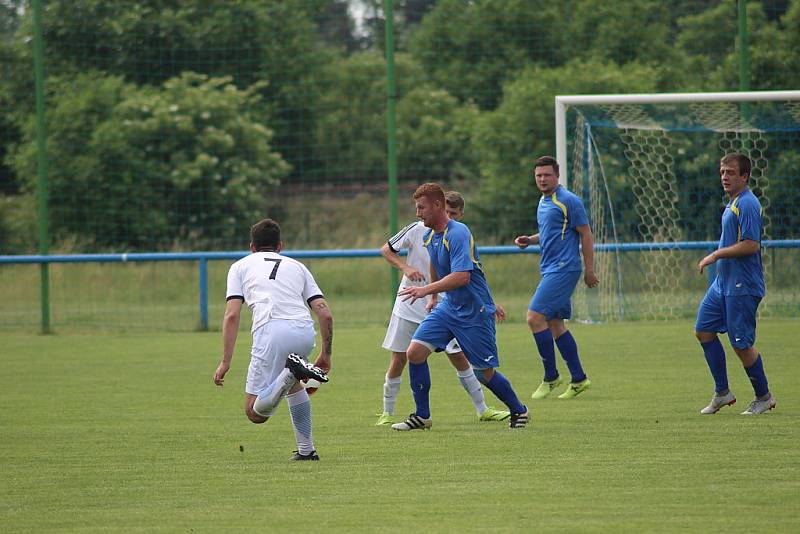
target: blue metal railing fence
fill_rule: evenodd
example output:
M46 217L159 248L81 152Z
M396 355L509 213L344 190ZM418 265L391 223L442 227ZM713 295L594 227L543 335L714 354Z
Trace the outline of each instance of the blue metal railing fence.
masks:
M0 264L40 264L63 263L115 263L138 262L180 261L198 261L198 309L200 330L208 330L208 262L214 260L237 260L247 255L249 251L225 251L223 252L180 252L158 253L83 254L61 255L0 255ZM715 250L719 244L715 241L689 241L685 242L597 244L594 250L607 252L618 251L623 252L673 250ZM290 257L302 259L378 257L381 252L377 249L345 249L341 250L290 250L281 252ZM541 249L537 246L532 246L522 250L515 246L488 246L477 249L481 255L530 254L538 254ZM767 240L762 242L763 248L800 248L800 240ZM708 269L709 284L715 277L715 268Z

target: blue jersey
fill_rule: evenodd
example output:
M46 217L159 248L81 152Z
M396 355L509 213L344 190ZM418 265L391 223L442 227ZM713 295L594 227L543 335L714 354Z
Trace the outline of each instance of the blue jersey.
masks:
M759 201L749 189L746 189L728 203L722 215L722 229L718 249L733 245L742 240L752 240L760 244L762 227L761 206ZM717 273L716 282L721 293L726 296L747 295L761 297L765 296L765 285L760 247L759 251L752 255L733 258L725 258L717 260Z
M436 233L431 229L425 234L424 243L427 249L434 269L440 280L453 272L470 272L470 283L446 292L447 298L438 304L445 307L458 318L473 318L484 312L494 313L495 307L489 288L482 269L478 252L469 228L464 224L451 219L442 233Z
M584 206L580 198L565 188L559 185L551 195L542 197L539 202L537 213L538 230L541 249L540 272L544 274L558 272L581 271L582 267L579 250L580 235L575 228L588 224L588 220Z

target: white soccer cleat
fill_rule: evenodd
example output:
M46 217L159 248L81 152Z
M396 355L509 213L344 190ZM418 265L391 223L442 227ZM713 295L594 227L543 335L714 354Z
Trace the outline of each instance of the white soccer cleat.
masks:
M393 424L392 429L400 431L423 430L430 429L432 425L432 418L422 418L415 414L410 414L407 419L399 423Z
M720 396L715 394L708 405L701 410L700 413L705 415L717 413L722 407L734 405L737 400L730 390L727 394Z
M750 404L747 410L741 413L741 415L759 415L773 409L776 405L776 401L773 395L771 393L768 398L764 400L754 399Z

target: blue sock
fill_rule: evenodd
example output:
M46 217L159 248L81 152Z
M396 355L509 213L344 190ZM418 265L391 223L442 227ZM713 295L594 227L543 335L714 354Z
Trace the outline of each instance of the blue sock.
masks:
M429 367L426 360L424 362L417 364L409 362L409 380L416 407L415 415L426 419L430 417L429 394L431 384Z
M527 410L526 406L521 403L513 389L511 384L507 378L498 371L496 369L491 379L484 383L491 392L509 408L512 413L525 413Z
M753 365L745 370L752 384L756 397L761 397L766 395L769 393L768 382L763 367L763 363L760 353L757 359Z
M582 367L578 353L577 345L571 333L567 330L555 340L562 357L565 361L571 374L571 379L572 383L577 383L586 379L586 375Z
M551 381L557 379L559 375L556 365L555 352L552 335L548 327L547 329L533 334L540 356L544 366L544 381Z
M705 343L701 343L708 366L715 382L715 393L721 393L729 390L726 367L726 359L724 349L718 337L713 340Z

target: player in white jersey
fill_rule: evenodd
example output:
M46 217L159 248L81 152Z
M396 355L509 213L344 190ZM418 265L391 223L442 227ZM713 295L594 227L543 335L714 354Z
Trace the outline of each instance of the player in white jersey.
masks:
M407 362L406 350L416 329L428 313L430 298L420 299L412 303L397 297L395 301L387 332L382 347L392 352L392 356L385 377L383 392L383 411L375 426L389 425L394 422L394 412L402 374ZM382 256L393 266L403 272L403 278L398 288L398 292L407 287L425 285L430 275L430 260L428 251L423 245L423 236L428 230L420 220L408 225L389 240L381 249ZM472 401L479 419L483 421L500 420L507 419L511 414L507 411L496 410L487 406L480 383L457 341L453 339L447 346L445 351L456 370L459 380ZM447 212L451 219L460 220L463 215L464 199L458 192L451 191L446 194ZM403 249L408 251L405 262L398 252ZM503 309L499 308L498 317L501 321L504 317Z
M242 304L246 302L252 313L252 349L245 390L245 412L249 420L257 424L266 422L272 415L283 397L287 399L298 448L291 460L319 460L312 438L311 409L310 398L300 381L310 378L323 382L328 380L326 372L330 370L333 332L333 318L321 291L309 270L301 263L280 253L283 247L279 225L271 219L264 219L251 227L251 254L232 264L227 277L227 304L222 328L223 340L223 357L212 378L217 386L222 386L232 358L239 328ZM322 342L320 353L314 365L306 361L315 344L315 328L309 308L317 315Z

